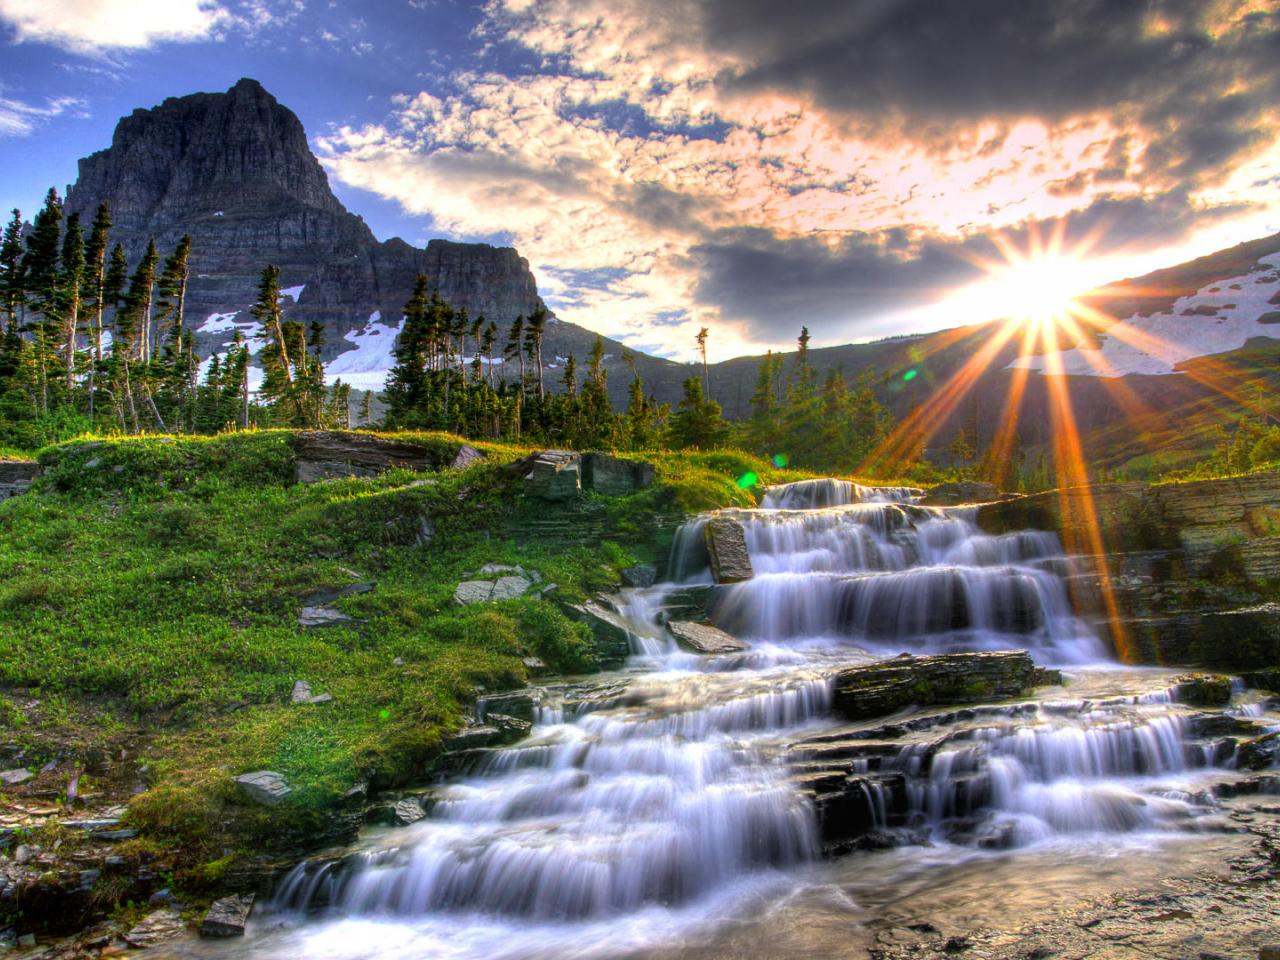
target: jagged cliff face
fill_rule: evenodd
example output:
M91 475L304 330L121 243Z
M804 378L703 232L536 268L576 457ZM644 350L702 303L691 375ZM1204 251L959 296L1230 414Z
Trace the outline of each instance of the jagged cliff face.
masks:
M331 191L324 171L311 152L300 120L254 80L243 79L225 93L170 98L156 108L136 111L119 122L110 148L80 160L78 181L68 189L67 208L87 222L102 201L111 203L114 241L121 241L134 264L153 235L163 256L188 232L193 238L187 315L204 354L220 349L239 330L250 335L254 329L246 308L255 300L258 275L268 262L281 267L281 286L292 290L290 315L305 323L318 319L328 328L326 355L353 354L339 363L348 382L377 387L382 378L370 368L385 362L394 330L418 273L428 274L451 303L506 326L519 314L528 315L538 302L536 283L526 261L514 249L434 240L423 251L399 240L379 243L362 219L348 212Z

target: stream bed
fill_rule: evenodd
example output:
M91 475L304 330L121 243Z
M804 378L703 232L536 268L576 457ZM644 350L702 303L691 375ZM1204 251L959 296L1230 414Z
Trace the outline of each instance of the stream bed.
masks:
M917 507L914 491L820 480L773 489L760 509L721 512L742 524L755 577L708 589L710 620L749 645L743 652L707 657L682 651L663 627L674 599L710 585L700 517L677 535L669 583L624 592L617 604L633 635L634 654L624 671L538 690L529 738L476 756L465 774L421 790L427 816L405 827L368 829L348 852L300 864L255 911L245 937L229 943L186 943L176 953L261 960L384 958L808 957L864 955L892 929L970 930L1065 909L1073 903L1174 876L1222 875L1251 842L1232 815L1239 728L1280 729L1273 706L1242 688L1213 710L1179 702L1171 670L1123 668L1072 611L1064 582L1073 565L1054 535L1032 531L996 537L979 533L968 509ZM856 724L832 712L835 677L844 668L900 654L1027 649L1039 665L1060 667L1065 681L1012 704L920 709ZM835 761L859 799L857 824L843 823L838 845L805 783Z

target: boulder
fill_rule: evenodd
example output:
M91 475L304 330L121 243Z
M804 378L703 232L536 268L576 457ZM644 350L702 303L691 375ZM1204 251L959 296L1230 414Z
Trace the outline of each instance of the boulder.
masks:
M1238 745L1236 754L1237 766L1243 769L1259 770L1272 768L1280 763L1280 733L1272 732L1255 738L1243 741Z
M496 580L480 580L464 581L457 586L453 599L456 604L463 605L512 599L523 595L529 591L533 585L533 581L523 576L510 575L500 577Z
M655 467L647 462L621 458L593 451L582 458L582 487L607 496L619 496L634 493L652 484L655 477Z
M19 495L28 491L39 473L39 465L33 461L11 460L0 460L0 501Z
M712 594L712 586L707 584L696 584L678 587L664 594L658 618L665 623L674 620L689 620L699 622L707 620Z
M485 458L483 453L469 444L463 444L449 465L449 469L456 470L461 470L483 461Z
M266 806L275 806L292 792L283 775L277 772L263 770L240 775L235 778L235 783L248 798Z
M961 653L919 657L906 654L893 659L844 669L835 678L834 710L851 720L860 720L884 716L910 706L974 703L1019 696L1032 687L1036 677L1035 666L1026 650L999 652Z
M426 813L418 797L414 796L402 800L394 804L393 811L393 818L397 824L406 825L425 819Z
M1206 707L1225 706L1230 702L1233 692L1231 678L1227 676L1207 674L1191 674L1178 677L1172 686L1172 692L1176 701L1190 705Z
M639 564L621 570L620 574L623 584L628 587L639 588L651 587L656 582L657 574L656 566L652 564Z
M564 604L564 612L572 618L587 625L593 634L595 653L603 666L618 666L631 654L631 634L621 617L598 599L580 604Z
M708 655L740 652L748 649L748 645L727 633L711 625L685 621L671 621L666 627L681 647L694 653Z
M224 897L215 901L210 907L200 925L199 932L202 937L221 938L243 935L255 900L254 893Z
M311 686L307 681L297 680L291 693L291 704L321 704L330 702L334 699L329 693L313 695Z
M523 491L526 496L549 501L562 501L575 499L581 494L582 464L579 454L569 451L548 450L540 452L513 465L523 471L524 480Z
M928 490L920 502L924 505L943 506L992 502L1001 498L1000 491L993 483L979 481L954 481L940 484Z
M33 779L34 775L29 769L23 768L15 768L10 770L0 771L0 782L7 786L16 786Z
M717 583L733 583L751 579L754 573L745 539L745 529L741 523L729 517L713 517L705 526L705 538L712 574Z
M372 477L394 468L402 468L420 471L435 470L450 464L438 448L363 433L339 431L298 431L293 438L296 465L295 476L298 483L309 483L343 477ZM460 450L451 460L463 455Z

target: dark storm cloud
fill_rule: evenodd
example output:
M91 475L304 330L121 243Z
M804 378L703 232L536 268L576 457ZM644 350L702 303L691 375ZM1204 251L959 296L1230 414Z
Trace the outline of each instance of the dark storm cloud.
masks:
M1051 124L1079 115L1113 111L1122 126L1136 121L1152 144L1144 163L1148 174L1174 178L1196 177L1220 167L1274 133L1265 119L1280 94L1280 11L1248 14L1226 29L1214 21L1216 5L1197 0L911 0L820 0L782 5L773 0L698 0L702 39L707 45L735 54L747 66L720 79L724 89L785 90L804 95L833 115L854 124L892 125L906 136L943 143L956 125L987 119L1039 118Z
M788 339L805 323L819 342L869 338L901 332L885 314L936 304L960 286L976 280L982 275L974 259L999 262L1001 257L989 234L958 239L893 230L849 235L834 249L815 238L780 239L767 229L724 231L690 251L701 277L695 291L698 302L722 307L726 314L746 321L751 336L765 343ZM1098 238L1094 254L1114 253L1150 242L1153 236L1172 243L1211 223L1241 213L1241 208L1222 207L1208 212L1196 210L1182 192L1153 199L1103 199L1066 218L1064 238L1068 248L1090 235ZM1027 249L1030 232L1047 235L1045 225L1032 223L1002 233L1018 249Z

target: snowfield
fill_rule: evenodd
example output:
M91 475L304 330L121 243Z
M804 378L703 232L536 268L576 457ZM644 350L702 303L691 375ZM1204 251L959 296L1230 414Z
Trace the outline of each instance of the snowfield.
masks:
M1268 269L1218 281L1176 301L1171 312L1147 316L1137 315L1115 324L1099 335L1099 348L1075 348L1057 352L1063 373L1104 377L1121 377L1129 374L1166 375L1177 373L1176 366L1190 359L1237 350L1253 337L1280 339L1280 322L1260 323L1257 318L1280 310L1280 306L1268 302L1280 292L1280 252L1260 260ZM1016 358L1008 367L1045 372L1048 365L1048 354Z
M394 327L381 322L380 311L374 311L363 329L350 331L344 336L344 340L354 345L354 349L343 352L326 365L326 381L331 384L339 379L358 390L381 390L388 372L395 363L393 352L397 336L403 327L403 319Z

